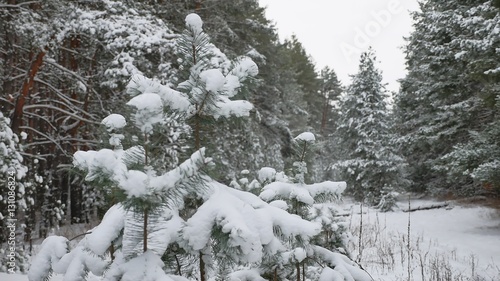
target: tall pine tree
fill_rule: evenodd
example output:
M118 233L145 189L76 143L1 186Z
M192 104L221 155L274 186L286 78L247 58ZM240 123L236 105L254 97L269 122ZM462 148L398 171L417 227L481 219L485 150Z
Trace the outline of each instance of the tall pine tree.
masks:
M341 98L339 123L335 134L337 147L340 157L339 161L332 164L331 169L341 173L342 177L348 182L348 191L358 200L367 200L370 205L380 204L385 194L389 194L398 184L401 175L400 170L403 159L396 154L395 148L392 144L391 122L386 100L387 92L382 81L382 75L375 65L376 59L373 51L369 50L361 55L358 73L352 76L352 81L346 92Z
M453 146L471 141L471 132L482 132L495 118L494 107L499 91L499 69L500 61L497 50L500 45L498 34L499 15L498 8L493 6L492 1L479 0L477 1L427 1L421 5L421 11L414 14L414 31L408 39L406 53L408 74L401 82L402 87L396 98L396 110L399 131L402 135L403 152L411 168L410 175L415 190L423 191L429 189L444 188L471 192L478 184L468 170L478 166L482 162L471 158L468 165L459 164L452 159ZM457 173L458 165L462 165L462 171Z

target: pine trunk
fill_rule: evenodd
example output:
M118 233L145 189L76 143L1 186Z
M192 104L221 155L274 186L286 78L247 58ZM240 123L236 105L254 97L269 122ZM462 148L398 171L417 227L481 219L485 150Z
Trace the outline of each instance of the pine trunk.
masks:
M23 109L31 88L32 88L34 83L34 79L40 68L43 62L43 59L46 53L45 50L39 52L35 59L32 63L28 71L27 76L23 84L20 95L17 100L15 105L15 109L12 117L12 121L11 128L14 133L19 133L19 128L22 124L23 113Z
M199 252L200 266L200 281L204 281L206 280L205 265L204 261L203 260L203 255L201 251Z
M305 281L306 277L305 279L305 263L303 263L302 266L302 281Z
M297 277L297 281L302 281L301 278L301 271L300 264L298 261L296 264Z
M147 237L148 233L147 229L148 223L148 210L146 207L144 210L144 218L143 235L143 252L146 252L147 250Z
M329 108L329 99L326 99L325 104L323 110L321 124L320 132L323 133L324 133L325 127L326 127L327 119Z

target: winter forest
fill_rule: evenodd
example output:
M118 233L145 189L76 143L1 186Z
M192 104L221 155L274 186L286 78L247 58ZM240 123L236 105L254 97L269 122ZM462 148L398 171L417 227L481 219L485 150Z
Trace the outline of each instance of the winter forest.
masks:
M461 259L456 252L440 255L432 249L442 247L418 232L419 218L427 226L431 216L455 214L476 223L481 213L489 235L486 248L500 253L500 92L500 0L421 0L419 11L413 13L413 31L405 40L406 73L397 92L387 91L375 50L367 48L359 58L357 71L347 83L340 83L333 66L319 69L298 37L280 38L274 25L257 0L74 0L0 0L0 260L0 280L174 281L207 280L253 281L272 280L368 281L373 280L500 281L500 260L487 256L483 269L474 255ZM490 204L467 209L450 201ZM402 233L389 232L391 221L401 221Z

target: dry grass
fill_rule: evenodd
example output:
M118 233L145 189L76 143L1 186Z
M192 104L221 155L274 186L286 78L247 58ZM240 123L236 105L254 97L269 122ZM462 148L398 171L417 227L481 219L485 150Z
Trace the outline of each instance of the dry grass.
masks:
M388 230L385 221L381 221L377 214L374 220L372 215L372 221L367 220L368 216L364 216L362 238L356 237L348 246L349 250L354 258L369 272L374 276L379 276L374 280L395 281L500 281L500 269L498 265L481 263L475 255L461 256L456 249L451 250L441 247L438 242L426 238L422 235L411 235L408 242L408 233L400 233ZM358 234L360 225L351 223L350 230L352 234Z

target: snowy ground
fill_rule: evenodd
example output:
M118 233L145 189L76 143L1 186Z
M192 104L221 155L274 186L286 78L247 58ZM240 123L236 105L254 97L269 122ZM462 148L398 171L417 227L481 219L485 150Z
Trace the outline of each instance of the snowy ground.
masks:
M407 274L411 274L411 281L429 280L436 281L446 280L461 281L469 280L480 281L500 281L500 210L476 206L462 206L451 203L448 208L425 210L408 213L400 211L385 213L379 213L371 209L364 208L361 246L362 250L360 255L358 238L361 218L359 205L350 206L346 203L343 207L346 213L353 213L352 217L347 217L347 222L355 237L350 245L353 259L361 259L361 264L373 277L377 281L382 280L386 281L409 280ZM27 277L23 275L8 275L0 272L0 281L28 281ZM435 203L434 201L412 201L412 207L427 206ZM408 220L409 214L411 219L410 228L410 247L408 250ZM408 208L407 203L401 203L401 209ZM53 281L60 281L63 277L53 277ZM408 267L408 253L410 253L410 267Z
M423 280L437 281L442 280L474 280L500 281L500 210L475 206L462 206L451 203L448 208L424 210L409 213L400 211L385 213L378 213L372 210L364 208L361 247L361 265L377 280L407 280L410 273L412 281ZM355 213L349 220L351 230L355 236L359 235L361 217L358 206L349 210ZM353 259L359 259L359 241L356 237L350 247ZM437 203L428 201L412 201L412 207L427 206ZM408 221L410 215L410 248L408 248ZM408 203L399 205L401 209L408 209ZM410 253L410 267L408 267L408 253Z

